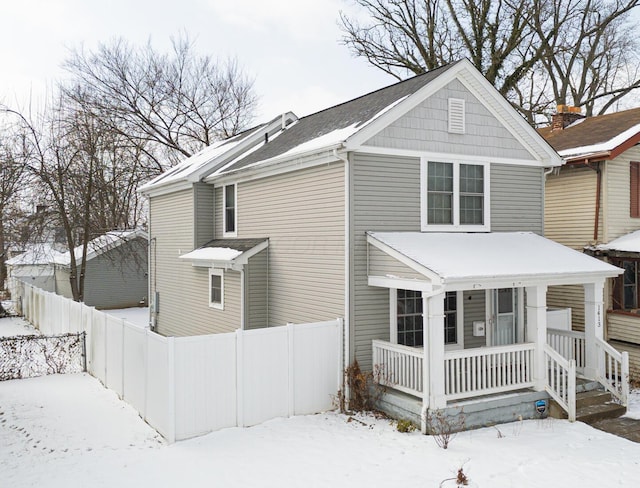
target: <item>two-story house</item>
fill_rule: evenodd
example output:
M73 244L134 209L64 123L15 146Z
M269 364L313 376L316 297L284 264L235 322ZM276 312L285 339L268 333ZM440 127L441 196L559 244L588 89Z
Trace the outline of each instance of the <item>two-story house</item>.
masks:
M575 350L581 350L578 369L593 378L604 377L601 321L604 280L618 275L620 269L543 238L544 174L563 164L559 156L466 59L299 119L292 112L207 148L142 187L150 206L150 279L154 330L165 335L194 335L344 318L345 366L357 360L363 369L382 372L378 379L394 391L385 398L386 408L425 424L429 411L454 407L464 400L469 414L491 394L527 390L534 394L490 418L467 419L467 426L536 416L533 399L547 398L549 391L571 410L572 385L576 375ZM565 358L548 345L546 296L549 285L574 284L584 288L588 323L582 338L566 338Z
M566 164L548 176L546 186L545 236L580 251L585 251L624 269L624 274L607 281L605 297L606 321L606 337L614 347L629 352L631 376L640 379L640 224L640 108L609 114L585 118L577 111L561 106L551 125L540 132L565 160ZM579 287L558 287L550 290L549 301L553 305L571 307L574 330L584 330L583 294Z

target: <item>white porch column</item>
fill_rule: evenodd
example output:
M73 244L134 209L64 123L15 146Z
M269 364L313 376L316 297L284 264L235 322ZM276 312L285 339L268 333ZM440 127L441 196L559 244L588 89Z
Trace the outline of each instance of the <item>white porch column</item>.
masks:
M444 347L444 304L445 294L441 293L424 299L423 304L425 312L426 323L424 324L425 342L425 351L428 350L428 356L424 360L429 362L429 397L429 408L433 409L446 408L445 389L444 358L445 345Z
M602 340L604 337L603 314L604 286L604 279L593 283L584 284L585 307L585 376L591 379L595 379L604 374L604 358L602 354L598 355L598 350L596 347L596 338Z
M547 342L546 298L547 288L546 284L537 286L526 287L527 322L526 326L527 342L534 343L535 345L533 372L534 388L538 391L543 391L545 388L546 375L545 366L544 346Z

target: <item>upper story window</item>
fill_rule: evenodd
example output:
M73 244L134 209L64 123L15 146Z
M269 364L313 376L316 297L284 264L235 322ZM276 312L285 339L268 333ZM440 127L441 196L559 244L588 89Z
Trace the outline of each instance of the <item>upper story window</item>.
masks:
M423 160L421 165L422 181L422 196L421 200L422 210L422 230L447 231L455 230L468 231L484 231L489 230L489 213L488 196L489 192L488 169L488 164L477 164L453 162L443 162Z
M233 184L224 186L223 201L223 222L224 236L229 237L235 237L237 234L237 199L236 195L237 191L237 186Z
M630 217L635 218L640 218L640 162L630 162Z

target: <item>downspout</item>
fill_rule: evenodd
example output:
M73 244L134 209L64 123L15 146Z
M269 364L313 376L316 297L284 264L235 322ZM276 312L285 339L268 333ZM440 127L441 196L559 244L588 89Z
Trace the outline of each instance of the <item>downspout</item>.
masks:
M602 176L601 165L598 161L595 169L597 178L596 185L596 203L594 225L594 232L593 239L596 244L598 240L599 226L599 220L601 200L601 196Z
M351 180L350 175L350 167L348 157L342 156L338 154L337 148L333 148L333 156L338 160L343 161L344 165L344 182L345 186L344 197L344 221L344 244L345 248L344 263L345 271L344 280L344 293L345 309L343 325L344 329L343 371L342 378L342 389L346 403L345 407L348 408L348 402L350 395L348 384L345 380L344 372L348 370L350 358L350 266L351 262L350 257L350 229L351 231L350 212L351 208L350 203L351 192L350 191Z

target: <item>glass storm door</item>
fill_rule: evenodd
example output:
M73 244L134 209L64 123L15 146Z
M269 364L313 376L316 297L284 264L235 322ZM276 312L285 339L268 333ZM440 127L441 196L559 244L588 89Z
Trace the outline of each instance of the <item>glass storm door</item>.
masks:
M515 344L516 340L517 309L517 296L516 289L510 288L502 288L493 291L493 324L492 345L495 346Z

